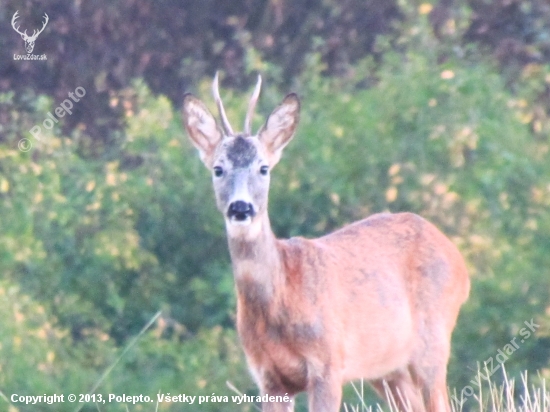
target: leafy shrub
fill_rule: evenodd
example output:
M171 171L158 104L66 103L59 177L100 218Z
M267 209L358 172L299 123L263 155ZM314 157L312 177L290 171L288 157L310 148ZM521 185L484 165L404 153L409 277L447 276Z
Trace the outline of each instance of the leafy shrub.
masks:
M145 333L102 383L100 390L148 392L224 391L227 379L244 391L252 389L232 327L234 315L234 294L222 218L215 209L209 177L184 135L178 115L166 97L152 95L141 80L111 98L123 112L126 130L103 156L89 158L81 130L66 138L55 129L26 154L13 148L16 130L28 130L52 109L52 100L40 97L28 112L11 111L11 144L0 145L0 268L3 274L1 315L2 393L89 390L158 309L163 313L153 330ZM322 77L324 68L315 55L309 55L307 72L294 83L302 98L302 118L298 133L274 172L270 211L274 229L279 236L317 236L349 222L380 211L414 211L434 222L455 241L468 261L474 287L454 335L449 385L460 389L476 376L477 366L500 352L532 318L539 327L505 362L509 375L541 369L543 377L548 375L550 327L550 281L546 268L550 267L550 167L546 159L549 147L548 137L533 133L528 101L533 83L514 94L509 92L490 63L462 59L447 50L444 63L425 30L418 30L402 41L411 42L405 53L385 52L383 62L360 62L353 76L343 80ZM250 69L264 68L268 78L255 120L256 128L283 96L268 80L281 71L258 60ZM225 89L222 94L232 122L243 119L248 97ZM202 98L209 95L209 79L202 81L195 92ZM220 410L212 403L205 410ZM7 94L0 101L11 104ZM538 77L545 79L544 67Z

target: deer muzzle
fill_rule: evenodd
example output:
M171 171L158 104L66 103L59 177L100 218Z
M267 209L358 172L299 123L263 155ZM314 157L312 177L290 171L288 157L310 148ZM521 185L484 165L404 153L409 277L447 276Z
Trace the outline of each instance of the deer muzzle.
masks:
M232 221L240 222L244 222L248 221L252 219L256 213L252 204L241 200L239 200L231 203L228 208L227 217Z

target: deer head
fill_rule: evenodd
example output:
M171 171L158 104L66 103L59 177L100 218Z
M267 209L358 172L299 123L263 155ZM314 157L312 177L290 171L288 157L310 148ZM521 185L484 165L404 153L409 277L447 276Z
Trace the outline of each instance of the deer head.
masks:
M262 128L255 134L251 134L251 119L260 93L261 78L260 75L247 110L243 132L235 132L228 121L218 89L218 75L216 74L213 83L213 93L221 119L222 127L219 127L214 117L202 102L191 94L187 94L184 99L183 110L184 124L192 142L197 149L204 164L211 170L218 209L224 214L229 234L235 233L235 226L247 227L267 216L267 202L270 179L270 169L279 161L283 149L293 137L299 118L300 103L297 95L292 93L286 96L283 101L271 114Z
M22 38L25 42L25 46L27 53L31 54L34 48L35 42L39 34L43 31L49 20L48 14L44 13L44 21L41 30L33 30L33 34L29 37L26 33L26 29L23 33L19 29L19 24L16 28L16 21L18 17L18 11L16 11L12 19L11 23L14 30L21 35Z

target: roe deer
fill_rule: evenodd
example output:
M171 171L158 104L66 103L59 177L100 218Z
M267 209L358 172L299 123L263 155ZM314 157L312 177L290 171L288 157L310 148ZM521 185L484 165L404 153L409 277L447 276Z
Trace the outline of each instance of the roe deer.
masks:
M271 114L257 134L252 135L250 124L261 86L260 76L250 101L242 134L234 132L228 121L218 90L217 73L212 86L222 123L223 130L204 104L190 93L185 96L183 106L184 125L204 164L211 170L217 206L224 216L237 293L237 327L250 370L262 393L280 397L281 402L263 403L263 411L293 411L293 395L307 390L310 412L334 412L340 409L343 382L359 378L368 379L379 394L392 396L401 411L449 412L450 408L446 385L446 370L450 352L450 339L461 305L468 297L470 284L464 260L452 242L429 222L412 213L376 214L317 239L294 238L282 240L276 238L271 229L267 210L270 172L279 160L283 149L293 137L299 120L300 103L296 94L289 94Z

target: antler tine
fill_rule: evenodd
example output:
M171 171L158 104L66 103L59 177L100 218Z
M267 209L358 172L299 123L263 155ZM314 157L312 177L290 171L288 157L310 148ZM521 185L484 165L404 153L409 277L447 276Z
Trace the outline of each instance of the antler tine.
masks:
M253 93L250 100L247 112L245 119L244 130L245 135L251 135L251 122L254 111L260 94L261 86L262 82L261 75L258 75L258 79Z
M18 15L18 9L14 14L12 18L12 22L11 20L12 26L15 26L16 21L19 16Z
M44 20L42 29L39 31L42 32L45 28L45 27L49 21L49 16L46 14L48 13L44 13L44 17L43 15Z
M49 20L49 17L45 12L43 17L45 20L41 29L40 30L36 29L33 32L33 34L30 38L35 40L38 36L45 28Z
M229 135L234 135L233 130L227 118L219 92L218 79L218 72L216 72L213 82L212 86L212 90L214 98L215 99L225 132Z
M18 9L13 16L11 21L13 29L18 33L21 35L25 35L26 33L26 29L25 32L23 33L20 31L19 30L20 25L16 27L15 28L16 21L19 17L18 13Z

